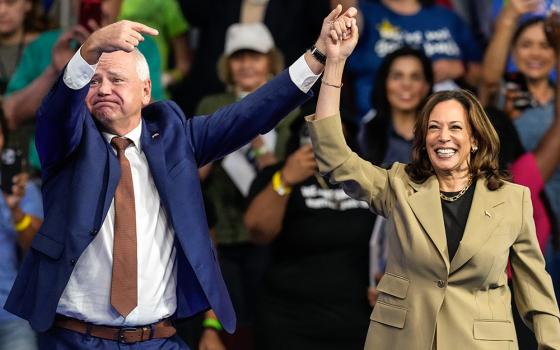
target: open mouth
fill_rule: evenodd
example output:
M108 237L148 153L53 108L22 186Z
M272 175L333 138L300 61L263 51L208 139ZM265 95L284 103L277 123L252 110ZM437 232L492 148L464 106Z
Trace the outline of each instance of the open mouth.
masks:
M435 151L438 156L438 157L445 158L449 158L451 157L457 153L457 150L450 148L439 148L435 150Z
M413 96L411 95L403 95L399 96L399 99L403 102L409 102L413 101Z
M545 65L543 62L539 61L531 61L526 63L527 68L532 69L542 69Z

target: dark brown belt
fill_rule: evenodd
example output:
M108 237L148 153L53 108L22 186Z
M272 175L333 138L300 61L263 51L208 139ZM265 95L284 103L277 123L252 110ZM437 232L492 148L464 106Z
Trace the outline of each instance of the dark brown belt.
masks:
M99 338L116 341L127 344L145 341L152 339L170 338L177 332L170 319L166 319L151 325L136 327L113 327L96 325L65 316L57 315L54 326L83 334L87 334Z

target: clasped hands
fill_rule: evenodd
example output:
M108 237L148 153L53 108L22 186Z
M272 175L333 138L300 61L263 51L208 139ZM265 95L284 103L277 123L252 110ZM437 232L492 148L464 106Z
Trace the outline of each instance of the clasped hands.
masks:
M352 52L357 43L358 37L357 19L358 11L353 7L349 8L342 14L342 7L340 4L324 19L319 38L315 45L320 51L325 53L329 61L338 61L345 60Z

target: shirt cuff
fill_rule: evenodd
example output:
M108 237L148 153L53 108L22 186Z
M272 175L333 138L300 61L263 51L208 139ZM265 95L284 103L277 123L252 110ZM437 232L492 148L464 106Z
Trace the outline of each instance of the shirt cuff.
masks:
M320 76L313 73L305 60L304 55L302 55L299 59L294 62L289 68L289 74L292 81L302 92L307 93L316 82Z
M82 47L80 47L69 62L66 67L63 78L64 83L71 89L78 90L86 86L91 80L96 70L97 64L91 65L86 62L82 57L80 53Z

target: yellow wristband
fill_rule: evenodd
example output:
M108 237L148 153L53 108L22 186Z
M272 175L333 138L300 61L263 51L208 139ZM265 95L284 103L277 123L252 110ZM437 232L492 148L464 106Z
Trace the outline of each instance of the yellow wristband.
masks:
M274 191L281 196L284 196L290 193L291 193L292 189L290 186L286 185L282 182L281 176L281 172L280 170L276 172L275 172L272 179L272 183Z
M15 224L15 228L17 232L22 232L26 230L31 224L31 216L27 214L25 214L23 218L17 223Z

